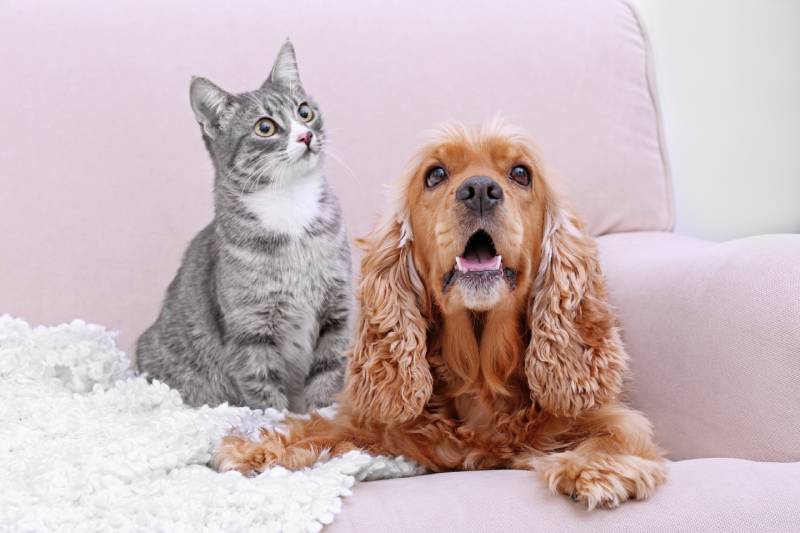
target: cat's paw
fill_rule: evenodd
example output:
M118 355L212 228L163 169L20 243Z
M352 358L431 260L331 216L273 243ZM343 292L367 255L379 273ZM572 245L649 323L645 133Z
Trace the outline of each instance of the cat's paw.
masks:
M261 443L254 442L243 436L232 434L224 438L213 454L209 463L211 467L220 472L237 471L244 475L252 476L262 472L277 461L277 455L269 451L269 449Z
M534 460L533 465L553 493L563 494L584 505L590 510L598 507L613 508L630 499L642 500L648 498L654 491L657 486L665 481L665 468L662 462L631 455L608 454L604 453L586 454L569 451L540 457Z

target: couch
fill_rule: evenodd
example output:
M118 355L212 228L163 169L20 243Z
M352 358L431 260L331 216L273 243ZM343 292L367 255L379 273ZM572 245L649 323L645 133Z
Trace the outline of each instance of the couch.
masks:
M4 126L0 131L0 227L5 228L0 255L0 310L46 324L78 317L117 328L121 345L127 350L155 315L187 241L211 217L211 169L188 103L189 76L202 74L231 91L250 89L263 79L281 42L289 34L296 45L304 84L320 102L334 141L327 172L342 201L351 237L365 234L386 206L384 187L404 166L425 129L444 119L478 122L498 112L533 132L565 195L597 238L610 292L633 363L627 395L653 421L658 441L670 452L669 480L650 501L625 504L617 510L587 512L566 498L550 495L531 471L460 472L359 484L328 532L800 531L800 235L769 235L716 244L676 234L672 182L646 33L632 6L618 0L576 0L383 2L311 0L299 3L248 0L226 3L143 0L64 2L45 0L36 3L8 2L0 6L4 27L0 40Z

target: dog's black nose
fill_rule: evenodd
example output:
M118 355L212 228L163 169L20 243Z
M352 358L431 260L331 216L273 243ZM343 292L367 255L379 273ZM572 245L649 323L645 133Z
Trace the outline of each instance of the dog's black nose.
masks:
M456 199L462 202L465 206L481 215L490 211L503 202L504 196L503 190L499 184L491 178L484 176L475 176L466 180L456 191Z

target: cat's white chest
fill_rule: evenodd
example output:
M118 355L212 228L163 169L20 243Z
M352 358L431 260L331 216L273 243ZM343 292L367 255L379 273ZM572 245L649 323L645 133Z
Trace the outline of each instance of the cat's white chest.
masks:
M320 200L322 193L323 181L321 173L317 172L295 179L288 183L277 186L269 186L248 195L244 199L244 203L248 210L257 216L262 225L268 230L295 236L301 235L304 231L319 214L321 209Z

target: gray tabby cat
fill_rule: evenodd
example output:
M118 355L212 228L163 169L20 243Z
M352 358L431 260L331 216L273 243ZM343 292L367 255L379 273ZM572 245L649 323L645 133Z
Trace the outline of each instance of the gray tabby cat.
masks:
M281 49L267 81L258 90L236 95L227 93L202 77L191 80L191 104L215 168L215 218L192 240L178 272L168 288L159 318L137 341L137 364L140 371L179 390L186 402L193 405L229 403L257 408L288 408L296 413L329 404L342 386L345 351L349 342L351 323L350 252L339 205L322 172L322 153L326 138L320 111L301 85L293 47L288 39Z

